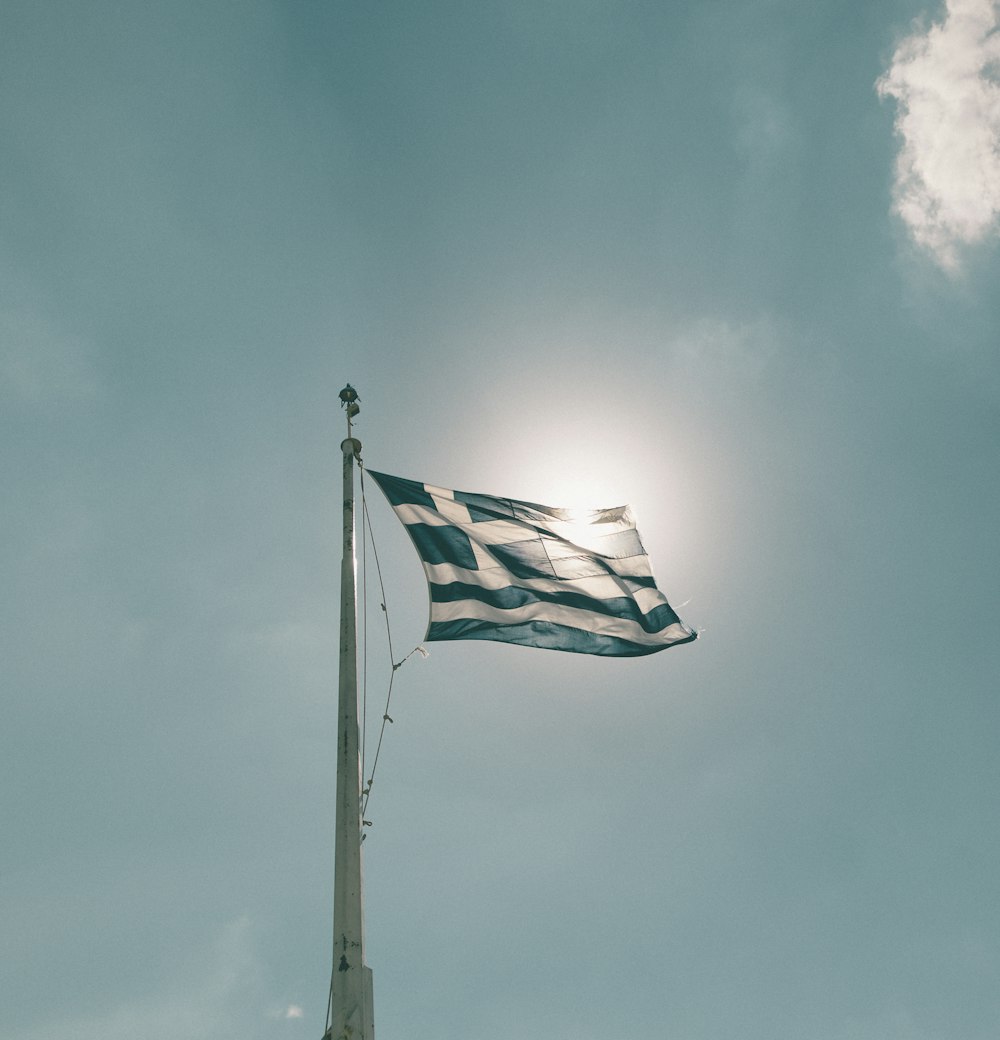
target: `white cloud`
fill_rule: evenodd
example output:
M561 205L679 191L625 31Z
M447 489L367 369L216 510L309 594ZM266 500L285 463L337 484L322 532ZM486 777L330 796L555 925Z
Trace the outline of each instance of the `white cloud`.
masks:
M287 1005L278 1005L273 1007L267 1014L267 1018L273 1021L284 1020L286 1021L303 1019L306 1015L303 1009L299 1004L292 1003Z
M950 272L958 270L960 246L984 241L997 231L1000 215L1000 67L1000 0L948 0L944 20L905 38L896 49L890 67L875 85L880 96L894 98L898 105L895 127L901 143L896 165L893 208L908 227L915 241L931 253L939 265Z

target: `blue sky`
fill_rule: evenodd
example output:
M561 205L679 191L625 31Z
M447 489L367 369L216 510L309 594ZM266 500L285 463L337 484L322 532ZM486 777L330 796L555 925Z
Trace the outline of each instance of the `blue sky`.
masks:
M330 977L341 415L336 394L348 380L362 393L357 433L372 468L440 485L559 504L633 505L661 587L702 639L651 658L615 662L486 643L434 644L397 672L366 842L367 927L379 1039L994 1040L1000 1031L998 716L1000 217L1000 10L994 0L860 3L426 2L12 3L0 14L0 474L3 725L0 731L0 1034L7 1040L319 1038ZM368 486L397 659L422 640L427 602L419 564L387 504ZM372 591L367 697L378 720L389 676L381 611Z

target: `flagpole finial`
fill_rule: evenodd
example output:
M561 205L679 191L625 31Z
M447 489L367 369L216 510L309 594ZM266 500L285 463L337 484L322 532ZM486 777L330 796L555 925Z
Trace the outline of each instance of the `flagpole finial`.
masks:
M357 403L360 399L356 390L348 382L345 387L340 391L339 396L342 406L347 411L348 431L348 439L352 438L352 420L360 413L360 405Z

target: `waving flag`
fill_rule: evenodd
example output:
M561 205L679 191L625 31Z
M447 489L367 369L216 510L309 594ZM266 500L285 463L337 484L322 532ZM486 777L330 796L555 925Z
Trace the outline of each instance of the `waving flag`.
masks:
M430 592L430 617L426 640L485 639L572 652L623 657L649 654L696 638L696 633L681 622L655 583L629 507L579 511L484 495L450 490L368 470L405 526L422 561Z

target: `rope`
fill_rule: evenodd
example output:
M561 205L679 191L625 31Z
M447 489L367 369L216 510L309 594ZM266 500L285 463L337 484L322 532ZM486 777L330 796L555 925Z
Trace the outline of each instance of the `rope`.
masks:
M363 521L363 529L367 529L371 545L381 597L380 605L385 619L387 644L391 668L386 700L371 770L362 793L362 800L361 814L363 827L372 825L365 817L387 724L392 724L393 720L389 714L393 685L396 672L415 653L420 653L425 659L428 655L426 649L419 644L398 662L394 660L391 631L384 584L367 502L363 464L359 464L361 479L361 490ZM362 758L362 776L365 777L364 758ZM365 570L365 586L367 590L367 564Z
M362 556L362 695L361 722L361 776L365 775L367 719L368 636L368 615L367 602L368 582L366 525L363 521L361 528ZM362 502L364 506L363 477L363 472L359 459L359 469L362 481Z

